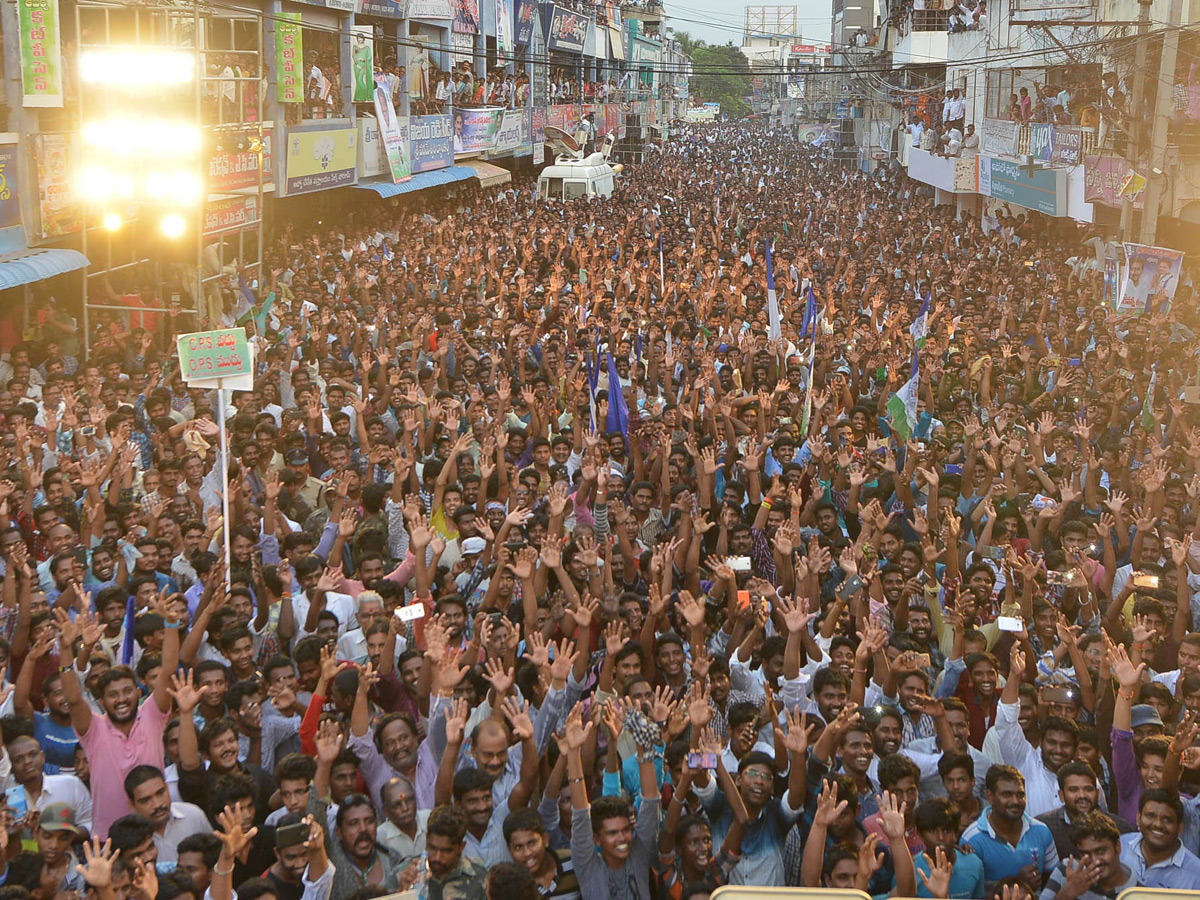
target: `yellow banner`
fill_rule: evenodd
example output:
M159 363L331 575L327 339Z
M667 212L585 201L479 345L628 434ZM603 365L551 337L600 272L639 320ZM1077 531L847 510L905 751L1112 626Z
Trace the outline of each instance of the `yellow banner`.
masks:
M356 146L357 134L355 128L348 126L335 129L295 131L289 132L287 140L286 171L286 188L289 195L315 191L354 184L356 177Z

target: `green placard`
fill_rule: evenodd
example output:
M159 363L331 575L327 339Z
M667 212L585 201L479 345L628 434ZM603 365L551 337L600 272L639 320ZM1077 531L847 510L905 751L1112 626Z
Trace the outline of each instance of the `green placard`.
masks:
M23 107L63 107L63 97L57 0L18 0L20 50L23 92Z
M304 97L303 80L303 55L301 25L301 12L281 12L276 14L277 18L275 25L277 100L283 103L301 103Z
M180 335L176 338L182 375L185 381L217 379L252 374L252 362L245 328L234 328Z

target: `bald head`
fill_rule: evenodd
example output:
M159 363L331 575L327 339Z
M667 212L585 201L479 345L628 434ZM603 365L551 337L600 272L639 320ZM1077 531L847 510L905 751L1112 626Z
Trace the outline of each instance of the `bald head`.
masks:
M508 758L508 733L506 728L494 719L489 718L477 725L472 734L472 755L478 768L493 779L498 778L507 766Z

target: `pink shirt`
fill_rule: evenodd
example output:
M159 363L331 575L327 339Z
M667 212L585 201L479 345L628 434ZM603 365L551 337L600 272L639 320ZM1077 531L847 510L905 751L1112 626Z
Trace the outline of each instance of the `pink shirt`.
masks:
M132 812L124 788L124 778L137 765L150 765L162 770L164 766L163 730L168 717L151 697L140 705L131 733L127 737L105 716L93 714L88 731L78 739L86 754L92 774L91 785L93 800L93 835L105 840L112 822Z

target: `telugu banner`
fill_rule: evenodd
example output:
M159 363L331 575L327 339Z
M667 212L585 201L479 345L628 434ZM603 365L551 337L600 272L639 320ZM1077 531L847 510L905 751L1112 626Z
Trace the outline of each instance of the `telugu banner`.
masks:
M23 93L23 106L43 108L63 107L63 94L57 0L18 0L19 39Z
M303 101L303 57L301 23L302 17L301 12L278 12L275 26L276 32L276 65L277 101L283 103L299 103Z

